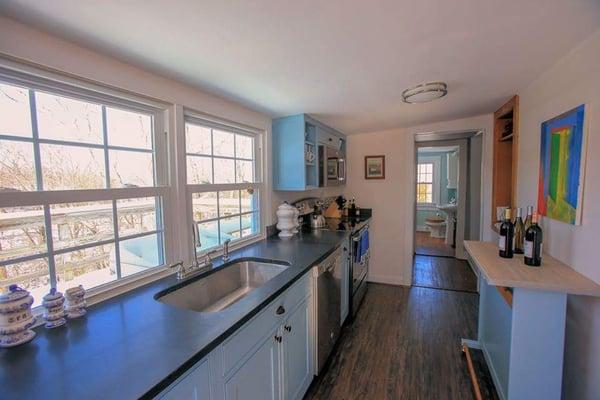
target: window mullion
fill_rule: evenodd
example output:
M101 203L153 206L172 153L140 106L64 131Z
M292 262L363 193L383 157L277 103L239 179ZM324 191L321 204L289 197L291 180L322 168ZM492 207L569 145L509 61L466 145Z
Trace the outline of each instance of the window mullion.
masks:
M117 275L117 279L120 279L122 276L120 254L120 241L118 227L119 229L118 219L117 200L113 200L112 203L113 227L114 232L115 260L115 267Z
M51 222L50 207L49 205L44 205L44 213L45 229L46 241L48 252L48 262L49 270L50 284L51 288L57 288L57 277L55 261Z
M107 119L106 107L103 105L101 109L102 111L102 118L103 140L104 161L105 165L105 188L108 189L110 188L110 173L108 147Z
M39 140L39 136L37 116L37 108L36 103L35 92L30 89L29 92L29 97L30 113L32 132L33 143L34 159L36 177L37 191L43 191L43 182L41 162L41 158Z

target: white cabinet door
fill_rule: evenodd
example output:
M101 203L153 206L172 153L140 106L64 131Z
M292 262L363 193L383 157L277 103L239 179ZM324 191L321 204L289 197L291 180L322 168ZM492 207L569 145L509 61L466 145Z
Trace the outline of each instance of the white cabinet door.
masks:
M194 369L160 397L161 400L211 400L210 392L209 375L208 359L200 362L198 366Z
M309 317L310 319L309 306L309 302L310 298L307 298L297 307L284 323L282 331L283 335L283 359L282 374L284 378L284 399L288 400L301 399L306 391L312 380L311 359L312 352L311 349Z
M280 356L281 337L280 332L277 330L264 339L263 343L245 362L241 368L235 372L225 384L225 399L230 400L248 400L252 399L269 400L276 400L280 398L280 364L279 360Z

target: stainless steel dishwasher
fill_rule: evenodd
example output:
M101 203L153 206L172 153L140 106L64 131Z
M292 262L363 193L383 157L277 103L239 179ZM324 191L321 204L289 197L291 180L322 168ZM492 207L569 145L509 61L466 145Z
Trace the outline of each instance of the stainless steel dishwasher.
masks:
M320 373L323 366L327 360L339 336L340 332L341 282L341 274L342 256L341 247L339 247L319 265L317 269L317 337L318 341L317 346L317 372Z

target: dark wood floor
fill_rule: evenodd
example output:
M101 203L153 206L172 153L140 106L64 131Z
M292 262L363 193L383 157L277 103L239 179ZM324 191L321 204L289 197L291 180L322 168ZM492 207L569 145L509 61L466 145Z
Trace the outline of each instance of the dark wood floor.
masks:
M352 400L408 399L412 400L447 399L469 400L474 398L465 360L460 348L460 338L476 338L477 324L478 294L415 287L411 288L370 283L367 295L354 323L346 328L330 364L320 378L316 379L304 399Z
M445 239L441 238L435 238L431 237L429 232L415 231L415 253L420 255L441 256L454 257L455 253L455 249L452 246L445 244Z
M441 289L476 292L477 288L477 278L468 263L465 261L452 258L415 255L413 271L413 285Z

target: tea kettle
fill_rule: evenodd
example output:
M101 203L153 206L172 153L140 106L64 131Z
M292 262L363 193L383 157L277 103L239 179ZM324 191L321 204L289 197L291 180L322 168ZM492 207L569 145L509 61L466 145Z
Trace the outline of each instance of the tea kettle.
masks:
M324 227L326 225L326 221L324 217L321 212L319 205L315 205L311 220L311 228L316 229Z

